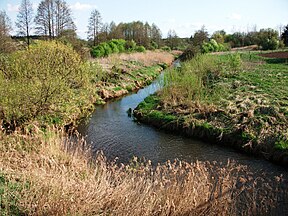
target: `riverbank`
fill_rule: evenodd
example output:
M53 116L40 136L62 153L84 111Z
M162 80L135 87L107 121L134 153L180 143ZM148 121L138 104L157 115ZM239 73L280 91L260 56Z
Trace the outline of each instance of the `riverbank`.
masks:
M287 58L268 58L260 57L257 52L216 56L201 56L183 65L181 70L173 70L166 73L166 87L156 95L146 98L133 113L138 121L154 125L159 128L192 137L196 137L209 142L229 146L244 152L260 156L284 166L288 166L288 147L287 143L288 127L288 89Z
M93 65L81 61L78 55L70 48L54 42L43 42L7 57L0 58L1 70L0 80L1 84L0 98L1 104L0 113L3 126L0 131L0 215L157 215L175 215L188 214L193 215L238 214L247 215L251 209L258 215L266 213L279 213L286 209L286 201L288 196L286 187L287 183L286 179L279 175L274 178L267 178L263 175L256 178L247 171L247 167L238 165L228 160L225 165L206 162L196 162L192 164L183 161L169 162L156 166L152 166L150 161L144 162L135 158L128 164L117 164L108 160L101 154L93 157L89 146L80 137L71 139L64 130L63 126L78 119L94 109L93 104L104 100L99 98L95 86L99 80L104 87L115 88L119 80L111 85L106 81L101 79L103 70L97 64ZM269 192L269 199L265 196Z
M110 99L116 98L124 95L130 92L138 90L151 83L160 73L163 70L170 66L175 58L173 54L166 52L160 51L147 51L143 53L118 54L110 56L106 58L92 60L92 64L96 64L100 66L100 71L99 80L96 85L96 89L102 100L102 103ZM96 102L101 104L101 101Z

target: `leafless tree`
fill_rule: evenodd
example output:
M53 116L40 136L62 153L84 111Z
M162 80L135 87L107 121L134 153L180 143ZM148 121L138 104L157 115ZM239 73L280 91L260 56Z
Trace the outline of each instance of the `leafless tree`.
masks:
M10 19L7 15L5 11L0 11L0 53L2 52L6 52L9 48L9 42L11 42L11 38L10 38L9 34L12 29L12 24Z
M31 4L30 0L22 0L21 6L20 6L18 15L17 16L17 20L16 25L18 29L18 35L23 36L25 36L27 39L27 44L29 49L30 41L30 33L32 28L33 22L33 13L32 2Z
M102 25L102 19L101 15L99 11L95 9L95 10L92 11L89 19L88 28L88 39L89 41L93 41L93 46L94 46L99 43L99 34L101 33Z
M76 27L73 21L70 9L65 1L66 0L42 0L39 5L37 10L37 14L35 18L35 22L37 26L36 29L38 34L47 36L51 39L60 35L62 31L67 30L76 30Z

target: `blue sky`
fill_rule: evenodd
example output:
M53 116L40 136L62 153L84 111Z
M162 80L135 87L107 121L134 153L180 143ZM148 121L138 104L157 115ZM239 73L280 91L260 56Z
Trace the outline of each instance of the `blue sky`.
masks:
M165 38L169 29L175 30L180 37L190 37L195 31L200 29L204 25L210 34L217 30L224 29L227 33L232 33L236 31L246 31L257 25L257 30L270 27L278 30L279 26L288 24L288 0L209 0L133 0L65 0L70 5L77 28L78 35L82 38L86 38L87 25L90 14L93 9L97 9L101 14L104 22L110 23L112 21L116 22L147 21L151 24L155 23L161 30ZM5 10L13 23L14 29L18 8L22 0L0 0L0 10ZM36 14L37 6L41 0L29 0L33 3Z

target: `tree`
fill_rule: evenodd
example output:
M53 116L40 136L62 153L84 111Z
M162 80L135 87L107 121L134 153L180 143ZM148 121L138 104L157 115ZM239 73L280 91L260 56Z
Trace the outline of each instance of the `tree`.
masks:
M277 49L279 45L278 36L278 32L276 30L269 28L267 29L261 29L258 34L258 41L259 39L258 45L264 50L273 50Z
M156 24L153 23L151 27L151 39L152 41L150 42L155 42L159 48L162 44L161 45L162 41L162 35L161 31Z
M5 52L9 51L10 47L10 45L11 39L9 34L12 29L11 25L12 26L10 18L7 15L5 11L0 11L0 52Z
M62 31L67 30L72 30L76 31L76 27L72 19L71 11L67 4L64 0L42 0L39 5L37 10L37 14L35 18L37 33L41 35L49 36L50 40L60 35Z
M18 29L18 35L23 36L25 36L27 39L27 44L29 49L30 41L30 34L33 22L33 12L32 3L28 0L22 0L21 6L20 6L18 15L17 16L17 20L16 25Z
M177 48L179 44L179 38L175 30L169 30L167 36L166 45L170 47L172 49L177 49Z
M283 33L281 34L281 38L284 42L285 46L288 46L288 24L284 29Z
M211 38L213 39L218 43L219 43L223 44L225 40L226 34L227 33L223 30L219 30L221 31L215 31L212 36Z
M101 29L103 24L102 23L102 19L101 15L99 11L95 9L95 10L92 11L89 19L88 28L88 40L93 42L93 46L97 46L95 45L99 43L99 34L101 33Z
M205 26L201 26L203 27L199 30L195 32L193 37L191 37L191 39L193 46L201 46L204 42L208 42L209 40L208 36L209 36L208 32L206 31Z

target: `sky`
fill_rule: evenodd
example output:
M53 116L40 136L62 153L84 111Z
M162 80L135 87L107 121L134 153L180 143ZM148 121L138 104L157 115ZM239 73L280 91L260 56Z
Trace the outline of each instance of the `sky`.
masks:
M288 25L288 0L176 0L84 0L65 0L72 10L72 14L77 28L77 33L80 38L86 39L88 20L92 10L97 9L100 13L104 23L113 21L117 24L121 22L144 21L150 24L155 23L161 30L164 38L166 37L169 30L175 30L179 37L189 37L192 35L204 25L208 32L211 34L215 31L224 29L228 33L232 33L237 31L246 32L252 29L256 26L258 31L262 28L273 28L279 31L279 26ZM15 34L15 23L19 6L22 0L0 0L0 10L5 10L12 21L13 25L13 30L12 34ZM38 4L42 0L29 0L33 3L34 13L36 14Z

